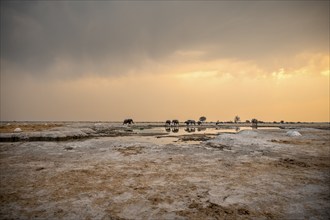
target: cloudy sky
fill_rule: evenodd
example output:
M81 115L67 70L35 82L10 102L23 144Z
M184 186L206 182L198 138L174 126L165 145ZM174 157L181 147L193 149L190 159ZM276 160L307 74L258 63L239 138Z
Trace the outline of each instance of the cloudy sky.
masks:
M233 120L235 115L239 115L244 120L254 118L267 121L329 121L329 1L109 1L1 1L1 46L0 50L1 74L1 120L105 120L116 121L129 117L139 121L162 121L168 119L197 119L204 114L209 121Z

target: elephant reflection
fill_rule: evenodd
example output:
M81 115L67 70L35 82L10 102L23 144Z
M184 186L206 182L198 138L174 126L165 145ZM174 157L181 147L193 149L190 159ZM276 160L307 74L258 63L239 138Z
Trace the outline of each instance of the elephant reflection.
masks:
M206 129L207 128L199 127L196 129L199 131L205 131Z
M194 132L195 132L195 128L187 128L189 127L185 128L185 131L189 133Z
M179 128L177 127L169 128L171 127L165 127L165 131L169 133L171 133L169 132L178 133L179 132Z
M172 132L174 133L178 133L179 132L179 128L178 127L174 127L173 129L172 127Z

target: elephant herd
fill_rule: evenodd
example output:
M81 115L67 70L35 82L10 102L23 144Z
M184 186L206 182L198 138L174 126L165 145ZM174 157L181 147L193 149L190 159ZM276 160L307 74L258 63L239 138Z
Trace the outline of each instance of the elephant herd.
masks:
M170 126L172 125L175 126L179 125L179 121L175 119L174 120L170 121L172 120L166 120L165 125Z
M171 122L171 120L167 120L165 123L166 126L172 126L170 125L174 126L178 126L179 125L179 121L176 119L172 120ZM196 125L196 121L194 120L188 119L190 120L187 120L184 122L187 126L192 125ZM203 123L200 121L198 121L197 124L200 125Z
M165 125L166 126L178 126L179 124L179 120L175 119L173 120L166 120ZM134 124L134 123L133 119L126 119L123 121L123 125L127 125ZM194 120L188 119L190 120L188 120L184 122L187 126L192 125L196 125L196 121ZM200 121L198 121L197 124L200 125L203 123Z
M166 126L179 126L179 120L175 119L171 120L166 120L165 125ZM192 125L196 125L196 122L199 126L200 125L203 123L200 121L197 122L194 120L189 119L184 122L187 126ZM134 124L134 123L133 119L126 119L123 121L123 125L129 125ZM257 128L258 126L258 122L260 122L256 119L252 119L252 127L253 127ZM221 124L221 122L217 121L216 124L217 125Z

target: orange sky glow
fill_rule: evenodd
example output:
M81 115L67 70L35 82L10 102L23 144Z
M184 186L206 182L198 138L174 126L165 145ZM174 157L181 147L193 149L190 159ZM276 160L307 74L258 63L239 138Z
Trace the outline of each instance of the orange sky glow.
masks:
M100 16L106 16L107 9L116 10L118 19L130 12L143 13L145 9L149 14L135 25L129 26L134 19L134 15L121 20L118 24L128 28L122 31L124 40L111 34L122 30L113 28L93 34L86 39L95 39L95 46L86 46L89 41L81 40L79 34L75 35L79 42L75 45L62 48L71 34L68 27L68 35L58 36L42 47L32 39L47 32L37 18L44 17L53 27L54 32L62 30L48 13L41 13L40 3L31 2L22 8L8 2L1 3L2 16L1 45L1 98L0 117L1 121L11 120L108 121L120 121L125 118L132 118L137 121L163 121L169 119L197 119L201 116L206 116L208 121L230 121L238 114L243 121L255 118L266 121L302 121L329 122L330 95L329 46L329 11L323 10L324 5L329 6L328 2L318 2L301 5L292 1L290 7L283 1L275 3L286 10L269 15L279 19L278 24L269 19L261 20L268 10L272 10L275 6L254 2L254 7L245 10L238 1L232 4L224 2L180 2L189 7L173 13L184 23L176 25L170 22L167 13L161 17L152 10L167 11L176 10L171 2L161 7L154 3L143 2L137 3L126 2L122 6L119 2L101 3L107 5ZM70 9L67 19L73 19L72 27L79 27L75 32L88 35L85 29L97 31L99 26L106 25L101 19L93 18L94 12L87 11L87 15L81 15L74 5L64 5ZM243 17L230 18L230 22L222 23L222 19L217 20L217 13L228 9L241 12ZM309 9L312 17L320 11L325 14L313 20L301 20ZM189 19L183 20L181 16L188 18L198 12L207 17L197 17L198 23L190 24ZM16 47L15 36L18 40L23 40L35 46L22 46L20 51ZM49 5L41 10L57 11L64 6L60 4ZM23 34L27 27L33 27L34 31L28 32L24 38L18 34ZM103 43L107 45L115 45L108 48L98 47ZM265 13L252 13L262 7ZM161 25L167 30L165 39ZM186 28L184 35L180 32L180 28ZM229 32L227 37L223 36L224 31ZM128 37L129 32L137 38ZM264 38L254 40L263 34ZM200 33L193 29L202 29ZM50 36L45 34L42 40ZM75 44L75 39L70 44Z

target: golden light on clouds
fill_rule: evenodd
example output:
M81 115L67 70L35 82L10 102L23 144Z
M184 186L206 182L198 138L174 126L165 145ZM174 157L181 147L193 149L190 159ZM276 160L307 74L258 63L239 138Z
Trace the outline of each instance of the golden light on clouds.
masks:
M189 72L176 75L180 78L189 79L196 79L207 78L209 79L217 76L218 75L218 71L198 71L194 72Z
M1 85L1 94L11 94L3 97L2 101L11 111L2 110L2 114L10 119L12 114L21 120L27 120L24 116L26 111L32 112L31 119L72 120L120 120L126 117L133 117L137 120L163 120L167 118L178 118L182 120L189 118L197 118L201 115L207 115L209 120L231 120L234 115L239 114L243 120L258 116L264 120L271 120L324 121L328 120L329 80L329 75L325 74L328 63L321 59L315 59L310 55L311 62L306 63L304 57L299 65L297 59L293 62L297 65L289 70L282 68L271 73L267 73L253 63L250 67L248 62L221 60L206 62L192 62L190 67L188 61L167 68L170 74L161 73L144 73L145 69L140 73L129 74L121 77L107 77L90 74L78 79L45 81L26 77L19 80L5 75L6 84ZM192 70L192 72L180 72L183 70Z
M179 8L176 2L141 2L133 3L109 2L61 2L57 3L43 2L27 2L21 6L13 2L1 3L1 89L1 120L121 120L127 117L131 117L138 121L160 121L177 118L183 120L204 115L211 121L222 120L232 120L235 115L239 115L243 120L255 117L265 121L329 121L329 10L329 3L320 1L278 2L182 2Z

